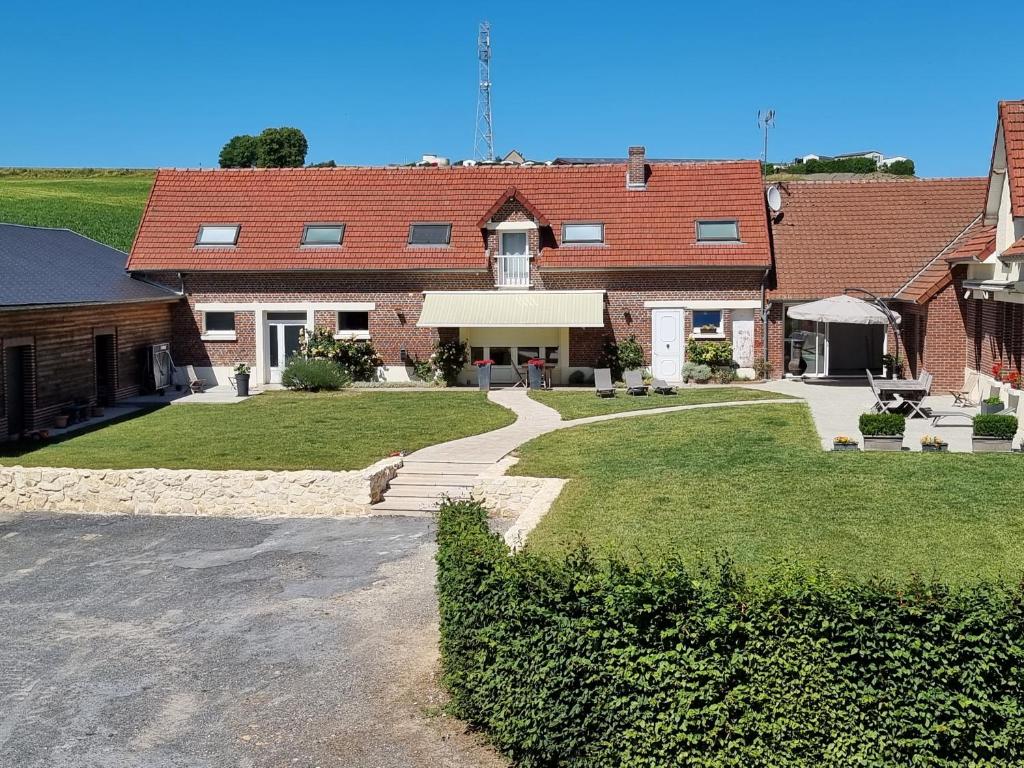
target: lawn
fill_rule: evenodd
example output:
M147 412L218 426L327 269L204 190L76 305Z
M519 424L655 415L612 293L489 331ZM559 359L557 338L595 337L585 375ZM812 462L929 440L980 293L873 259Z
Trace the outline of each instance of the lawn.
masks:
M980 576L1018 579L1024 571L1024 522L1020 499L1020 457L1011 455L832 453L822 451L805 405L768 405L674 413L653 418L616 420L548 434L522 446L514 474L571 478L553 508L530 537L530 549L553 552L586 540L597 553L656 558L675 552L690 560L728 553L741 568L758 569L782 558L817 564L861 577L919 574L962 583Z
M133 171L120 173L82 169L56 170L14 169L0 169L0 221L39 226L69 228L94 239L125 251L130 249L153 179L152 171Z
M397 450L414 450L425 446L502 427L514 421L513 413L486 400L482 392L433 392L347 391L321 394L278 392L266 393L237 404L217 405L174 405L35 448L13 452L10 447L0 448L0 463L91 468L135 468L139 467L284 470L317 469L346 470L363 468Z
M530 390L530 397L558 411L564 420L568 420L611 413L665 407L734 401L746 401L766 399L787 399L787 396L776 393L740 387L701 387L679 389L675 395L660 395L652 393L647 396L631 396L619 389L614 398L598 398L592 389L573 391L562 390L546 391Z

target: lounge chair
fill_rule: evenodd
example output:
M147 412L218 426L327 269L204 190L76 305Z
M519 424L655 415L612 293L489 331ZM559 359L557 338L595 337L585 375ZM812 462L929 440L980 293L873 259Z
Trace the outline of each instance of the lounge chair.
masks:
M975 390L978 384L980 374L976 372L971 372L965 376L965 380L962 388L957 391L949 391L954 398L954 406L965 407L976 406L978 403L973 400Z
M187 385L192 393L200 393L204 392L208 385L206 381L198 377L193 366L189 364L178 369L184 373Z
M637 370L624 371L624 380L626 387L627 394L637 396L644 396L648 395L648 386L644 384L641 372Z
M610 369L604 368L602 369L595 369L594 373L595 381L595 388L597 396L602 397L615 397L615 389L612 382Z
M655 393L663 395L671 395L676 394L676 388L667 384L663 379L654 378L652 381L651 387Z

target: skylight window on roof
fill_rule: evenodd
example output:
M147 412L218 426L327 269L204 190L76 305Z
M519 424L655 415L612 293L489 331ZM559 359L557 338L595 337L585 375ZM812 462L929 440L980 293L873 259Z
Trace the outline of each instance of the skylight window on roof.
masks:
M697 222L696 226L698 242L739 242L738 220L704 220Z
M446 246L450 244L451 224L447 223L415 223L410 226L408 243L412 245L431 246Z
M308 224L304 226L301 244L305 246L340 246L343 240L344 228L344 224Z
M240 227L237 225L201 225L199 228L195 245L235 246L237 242Z
M563 233L562 240L563 244L600 244L604 242L604 227L603 223L567 223L563 225Z

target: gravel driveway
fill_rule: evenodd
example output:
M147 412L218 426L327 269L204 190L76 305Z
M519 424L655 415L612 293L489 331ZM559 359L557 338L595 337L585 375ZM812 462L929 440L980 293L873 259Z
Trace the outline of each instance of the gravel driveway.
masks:
M244 766L491 767L502 763L439 711L442 700L434 682L437 630L433 559L433 522L422 517L263 521L198 518L0 515L0 765L39 768L59 765L71 768Z

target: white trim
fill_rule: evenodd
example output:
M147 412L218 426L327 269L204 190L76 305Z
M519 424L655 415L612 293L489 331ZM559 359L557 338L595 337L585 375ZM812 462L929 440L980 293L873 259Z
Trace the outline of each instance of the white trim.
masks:
M648 309L660 308L669 309L713 310L722 309L760 309L761 305L760 300L693 300L679 299L677 300L656 300L644 302L644 307Z
M336 340L370 340L371 338L370 332L368 331L344 331L336 332L333 337Z
M237 341L237 335L235 331L206 331L200 337L202 341L216 342L225 341Z
M587 289L585 290L547 290L543 291L519 290L509 290L499 291L503 294L513 294L518 293L536 295L540 294L549 295L605 294L605 290L601 289ZM492 295L500 292L493 290L444 290L432 291L426 290L422 292L424 296L431 295L464 295L477 294Z
M205 312L212 311L257 311L261 310L270 312L283 311L374 311L376 307L374 302L312 302L292 301L288 302L206 302L196 303L194 307L195 311Z
M535 221L523 220L521 221L504 221L499 223L489 222L485 225L486 229L492 231L524 231L540 229Z

